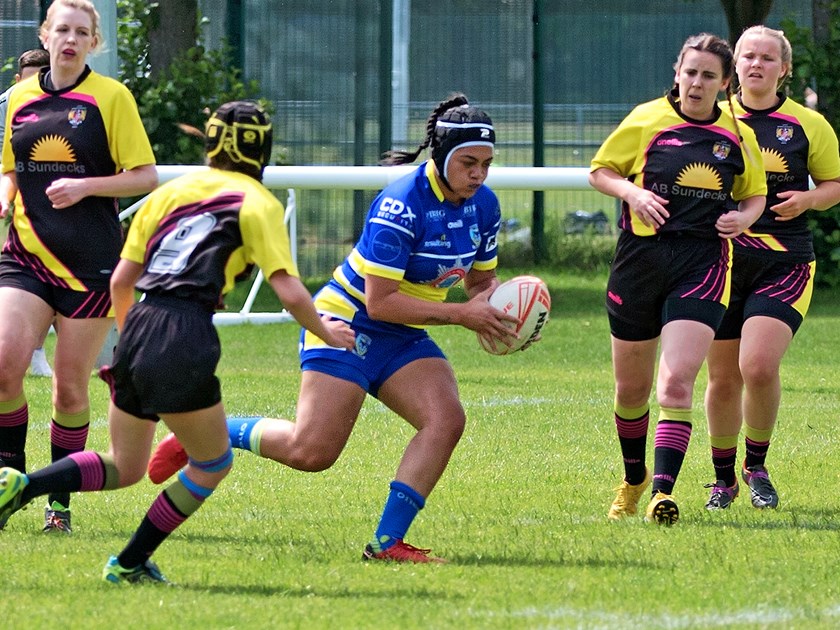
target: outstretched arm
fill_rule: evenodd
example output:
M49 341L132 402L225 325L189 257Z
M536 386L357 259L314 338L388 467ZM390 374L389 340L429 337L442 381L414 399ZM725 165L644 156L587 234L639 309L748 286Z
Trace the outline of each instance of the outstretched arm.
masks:
M284 270L278 270L273 273L269 279L269 283L284 306L301 325L331 346L348 349L352 349L355 345L355 334L347 324L342 321L320 316L315 309L311 295L299 278L289 274Z

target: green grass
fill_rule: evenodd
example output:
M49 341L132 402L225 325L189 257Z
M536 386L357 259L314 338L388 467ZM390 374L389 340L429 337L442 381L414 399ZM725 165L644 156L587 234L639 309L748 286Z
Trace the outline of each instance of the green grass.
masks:
M72 538L42 536L42 500L13 518L0 536L0 565L3 577L2 626L11 630L56 625L69 628L562 628L832 628L840 624L837 560L840 555L840 504L834 447L840 440L840 367L835 356L840 338L840 312L830 294L819 294L783 365L783 407L768 463L781 496L780 510L759 512L742 495L727 513L707 513L703 508L712 471L701 403L705 372L697 384L695 433L675 492L683 518L673 529L647 525L639 518L612 524L604 517L622 470L612 416L612 386L607 321L602 309L605 277L540 272L553 290L554 310L542 342L526 352L497 358L481 352L473 334L463 329L441 328L433 332L455 367L469 424L450 466L409 533L408 542L432 548L451 562L443 566L399 566L361 563L359 557L377 522L393 472L412 431L374 399L367 402L343 456L331 470L316 474L300 473L248 454L238 454L233 472L207 504L164 543L154 557L176 586L112 587L99 579L106 558L122 548L159 489L146 481L123 491L75 496ZM220 370L227 410L233 414L292 415L297 391L296 325L221 327L224 352ZM49 387L45 379L26 380L32 418L28 443L33 467L48 460ZM107 447L105 386L94 381L91 447Z

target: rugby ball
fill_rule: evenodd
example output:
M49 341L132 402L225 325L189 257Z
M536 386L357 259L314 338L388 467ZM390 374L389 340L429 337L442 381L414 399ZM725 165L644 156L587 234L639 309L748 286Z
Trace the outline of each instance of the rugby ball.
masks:
M515 352L539 339L540 332L548 320L551 306L551 298L547 286L540 278L533 276L517 276L499 285L489 298L489 303L494 307L518 318L522 322L518 326L512 322L506 323L518 333L519 339L515 340L510 348L500 341L495 340L495 349L489 340L479 334L478 339L482 348L490 354L503 355Z

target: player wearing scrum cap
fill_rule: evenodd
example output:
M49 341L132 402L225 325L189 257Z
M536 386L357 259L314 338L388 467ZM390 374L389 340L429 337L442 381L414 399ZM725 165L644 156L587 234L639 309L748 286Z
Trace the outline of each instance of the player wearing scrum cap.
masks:
M295 421L265 418L229 418L228 424L232 445L303 471L324 471L336 461L345 446L368 394L377 398L416 429L396 471L379 525L363 554L363 559L422 563L442 560L403 541L410 525L442 475L465 427L465 416L451 365L424 328L431 325L456 324L504 343L509 332L504 322L517 320L490 306L487 299L496 286L496 240L501 218L497 196L484 184L494 153L495 133L490 118L459 93L440 103L428 118L426 140L413 152L387 153L384 164L412 163L424 149L431 147L431 158L409 174L386 187L373 201L360 239L345 261L335 271L332 279L316 296L317 310L350 323L357 337L353 352L332 348L306 330L301 337L302 380ZM176 471L186 462L173 436L163 441L150 462L150 477L158 483ZM462 280L470 299L465 303L444 303L447 290Z
M266 114L255 102L237 101L222 105L208 121L206 146L210 169L181 176L154 191L134 218L110 286L120 334L112 366L101 369L101 377L112 387L109 414L111 448L107 454L88 451L74 454L28 476L9 468L0 469L0 523L33 498L46 493L109 490L133 485L145 475L157 421L162 419L182 442L189 457L188 464L154 502L126 547L106 564L102 577L109 582L166 581L149 557L170 534L202 505L229 471L233 460L216 369L220 356L220 342L211 318L214 309L240 273L257 263L287 310L307 329L326 343L346 351L353 347L354 334L344 322L318 316L310 295L299 279L283 223L284 212L281 204L260 182L271 152L272 126ZM135 289L143 292L143 299L135 303Z

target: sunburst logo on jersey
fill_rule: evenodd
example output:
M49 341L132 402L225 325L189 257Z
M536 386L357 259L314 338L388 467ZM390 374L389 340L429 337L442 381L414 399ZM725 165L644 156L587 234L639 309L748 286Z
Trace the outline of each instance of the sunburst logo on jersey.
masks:
M714 190L722 190L722 181L720 176L717 171L707 164L697 163L692 163L683 168L677 178L676 183L682 186L686 186Z
M32 161L53 162L76 162L76 157L72 148L64 137L56 135L49 135L38 140L32 148L31 157Z
M761 151L766 172L782 173L786 173L789 171L787 160L778 150L762 147Z

